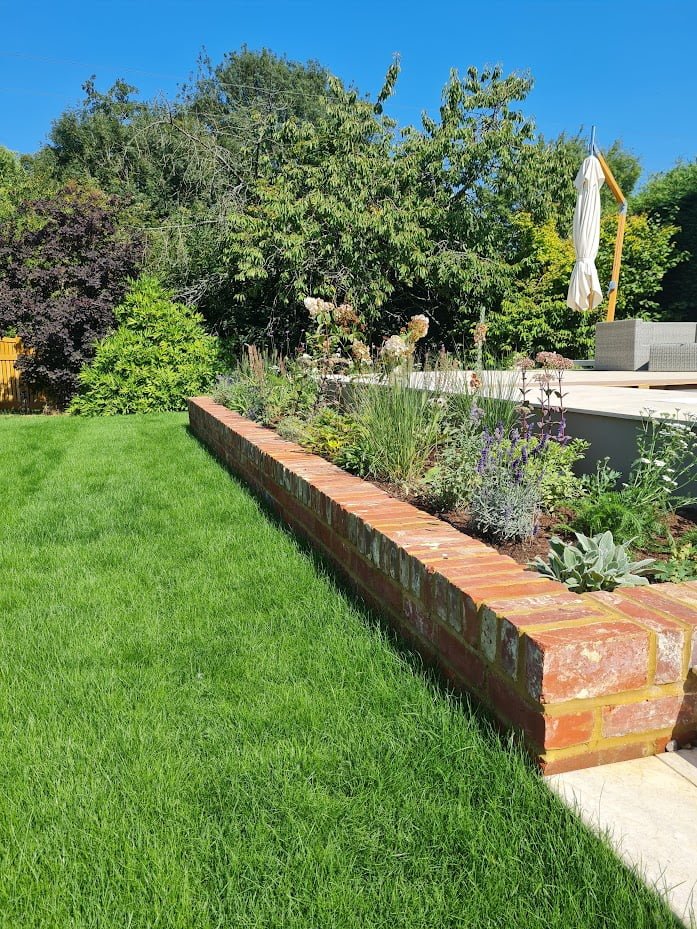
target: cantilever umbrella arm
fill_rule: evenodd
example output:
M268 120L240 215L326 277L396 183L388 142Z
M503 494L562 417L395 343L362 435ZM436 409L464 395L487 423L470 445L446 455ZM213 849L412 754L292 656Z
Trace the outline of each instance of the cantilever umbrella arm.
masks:
M618 222L614 254L611 278L608 288L608 301L606 321L610 322L614 321L618 289L627 212L627 201L609 166L596 145L592 142L592 152L600 163L607 185L618 204Z

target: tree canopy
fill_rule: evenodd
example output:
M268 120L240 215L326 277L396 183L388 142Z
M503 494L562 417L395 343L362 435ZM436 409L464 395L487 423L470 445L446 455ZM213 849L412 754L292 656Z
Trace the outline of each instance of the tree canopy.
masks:
M46 145L35 155L21 159L0 149L0 217L15 228L5 232L5 246L18 249L17 266L27 265L25 228L37 200L54 198L69 185L98 194L117 209L120 235L145 243L144 268L203 313L210 330L236 343L265 340L291 349L302 339L306 318L301 299L308 295L352 303L368 321L368 337L396 328L415 312L429 315L431 344L467 345L474 325L486 315L492 352L520 347L559 348L577 356L591 351L593 316L572 314L564 305L572 255L570 235L575 196L573 180L587 148L579 137L544 138L523 113L533 80L495 68L450 73L437 115L424 114L418 126L401 126L385 115L400 72L397 60L388 70L382 91L372 100L344 84L317 62L296 63L265 49L257 53L242 46L215 64L203 55L196 72L174 99L142 100L136 88L121 79L102 92L93 77L84 82L84 101L55 120ZM688 164L652 181L632 200L617 314L656 317L692 311L695 263L680 262L681 252L695 249L690 213L697 167ZM632 193L642 169L636 157L617 141L604 153L627 196ZM603 191L603 236L598 263L602 281L608 280L616 210L610 194ZM3 325L25 326L17 309L14 322L6 312Z
M665 224L675 224L674 242L677 249L683 253L683 261L667 272L658 301L662 315L674 319L694 319L697 314L697 160L689 163L683 163L662 174L654 175L632 201L632 209L645 212L656 221Z

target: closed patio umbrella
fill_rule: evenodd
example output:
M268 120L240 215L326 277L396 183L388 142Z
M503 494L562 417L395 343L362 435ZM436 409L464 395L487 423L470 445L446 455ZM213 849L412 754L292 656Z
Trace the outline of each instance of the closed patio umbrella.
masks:
M567 306L578 311L593 309L602 302L603 296L595 264L599 245L601 205L600 200L600 188L604 182L604 173L600 162L593 154L583 161L574 183L578 193L573 222L573 240L576 257L567 297Z

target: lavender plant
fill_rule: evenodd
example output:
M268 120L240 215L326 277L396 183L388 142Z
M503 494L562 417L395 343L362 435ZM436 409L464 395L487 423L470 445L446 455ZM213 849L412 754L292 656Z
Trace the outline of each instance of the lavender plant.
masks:
M508 433L500 425L491 433L485 431L483 444L476 470L478 479L472 491L469 510L471 519L476 529L484 535L498 541L517 541L532 537L537 532L542 500L540 470L531 466L531 458L543 455L546 442L541 440L531 447L529 442L515 429Z

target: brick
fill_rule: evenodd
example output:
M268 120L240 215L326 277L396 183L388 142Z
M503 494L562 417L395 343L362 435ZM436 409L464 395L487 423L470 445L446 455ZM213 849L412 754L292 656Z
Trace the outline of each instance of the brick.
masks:
M501 665L508 675L513 678L517 678L518 668L519 642L519 630L506 619L503 619L501 625L501 648L500 653ZM485 607L483 614L490 612Z
M453 587L449 581L439 574L430 579L430 606L440 621L460 632L463 624L464 602L461 591Z
M391 621L427 660L436 662L457 687L484 695L501 719L522 729L530 746L547 767L574 767L655 751L670 726L653 730L654 738L639 731L631 745L613 746L612 735L605 734L608 745L594 743L595 726L601 724L601 709L574 703L570 710L564 703L620 693L645 693L650 642L656 653L656 685L679 681L676 655L685 653L685 635L694 631L697 645L697 585L666 585L662 596L651 592L651 605L639 599L618 602L572 594L564 586L527 571L486 544L465 535L432 516L280 438L277 434L203 399L189 402L191 427L222 461L249 483L285 521L327 555L370 605L386 611ZM631 727L675 717L675 731L690 735L697 726L697 694L687 693L682 699L657 697L649 710L638 702L617 707L604 702L602 721L606 733L623 732L622 739L633 738ZM687 679L686 686L697 688L697 680Z
M555 717L545 716L545 737L544 748L548 750L565 748L586 743L591 739L595 723L594 714L591 710L586 710Z
M654 700L645 700L638 703L632 703L624 705L604 707L602 711L602 734L606 737L615 737L638 733L648 733L652 731L672 727L676 724L682 701L682 696L667 696Z
M676 621L662 617L654 611L650 605L623 596L621 591L614 592L598 592L587 595L598 602L611 607L622 615L639 622L654 632L656 639L656 668L654 678L655 684L672 683L683 679L683 655L685 639L687 631L684 625Z
M676 732L693 738L697 737L697 693L687 693L683 695L676 723Z
M541 750L561 749L586 743L592 738L595 720L593 710L584 710L553 717L545 714L541 707L530 705L507 683L495 675L489 675L487 683L487 694L490 702L499 716L503 717L507 722L523 730L525 737Z
M536 630L526 638L526 674L528 691L534 700L549 703L607 695L637 689L646 685L648 676L648 632L631 623L618 621L587 626L549 630Z
M455 672L457 676L456 683L460 683L465 689L479 691L484 687L486 668L484 661L473 651L466 646L444 627L438 624L436 628L436 643L440 652Z
M660 613L665 613L670 617L687 623L692 626L697 625L697 604L693 606L691 601L683 598L679 589L683 585L673 585L663 584L650 587L624 588L622 592L623 598L641 603ZM668 588L667 592L663 592L664 587Z
M430 615L424 611L419 603L406 595L403 600L403 610L406 621L417 633L420 637L429 641L434 642L436 638L435 629L436 624Z
M691 643L689 661L689 667L697 667L697 606L692 606L693 602L689 589L689 585L682 585L665 584L660 585L660 589L667 588L667 596L644 588L630 589L624 592L627 598L635 600L664 614L673 619L685 623L691 630Z
M496 658L498 643L498 639L499 621L497 616L493 611L485 609L481 611L481 636L480 640L482 652L488 661L493 663Z
M644 738L638 737L635 742L619 745L610 745L594 748L581 747L578 752L569 755L555 756L553 752L549 755L543 755L540 760L540 767L546 776L582 769L595 766L609 764L646 757L656 754L657 748L657 742L652 738Z

